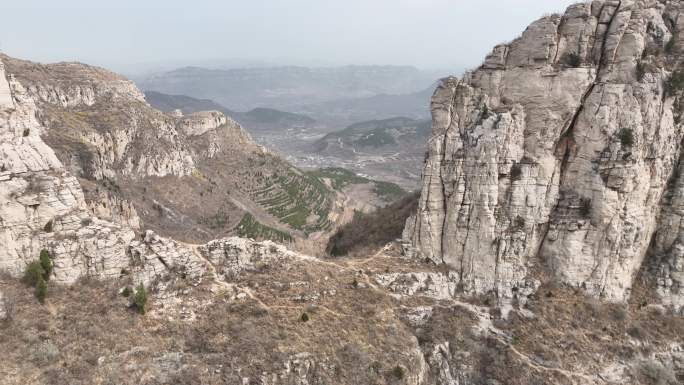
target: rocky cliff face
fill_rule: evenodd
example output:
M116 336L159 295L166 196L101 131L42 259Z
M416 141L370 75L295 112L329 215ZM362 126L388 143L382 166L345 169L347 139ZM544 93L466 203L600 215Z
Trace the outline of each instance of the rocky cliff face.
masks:
M479 68L459 78L444 79L432 99L433 131L423 175L422 196L417 214L408 221L404 236L419 253L456 270L458 285L467 293L496 292L500 298L514 298L548 278L586 289L587 293L613 301L624 301L630 296L637 274L642 268L657 276L657 290L664 302L681 309L682 263L679 238L681 188L678 165L682 151L680 57L684 32L679 15L683 6L677 1L598 1L570 6L564 15L547 16L531 24L518 40L496 47Z
M29 136L40 135L64 168L81 183L89 211L101 218L135 228L145 227L163 235L188 242L203 243L213 239L237 234L252 237L267 233L303 236L330 228L337 217L341 201L317 179L308 177L288 163L257 145L241 126L218 110L181 115L164 113L149 106L141 92L129 80L103 69L78 63L39 64L2 55L0 59L31 105L35 132L26 131ZM253 225L241 227L245 213L251 214ZM23 129L14 124L18 136L24 135ZM7 86L1 95L11 95Z
M189 173L199 174L191 182L207 180L200 170L207 160L233 152L237 156L266 154L262 147L257 146L238 124L216 111L173 117L150 108L132 83L107 71L79 64L58 64L46 66L0 56L0 245L0 269L19 277L29 262L36 259L41 249L47 249L53 257L55 282L72 283L84 276L108 279L127 275L147 283L164 274L204 275L215 262L195 248L148 232L139 238L136 234L142 226L135 203L145 200L145 195L132 202L126 199L118 183L128 185L155 186L149 179L161 176L173 177L176 184L187 183ZM235 256L253 252L240 245L247 241L235 238L221 241L221 247L212 246L214 256L222 246L226 254ZM173 212L155 202L161 211ZM234 173L229 167L225 172Z
M57 279L70 282L85 274L97 275L105 271L104 261L118 259L125 255L124 246L135 236L132 230L94 219L88 213L83 194L77 179L67 172L51 148L44 143L40 136L45 130L36 119L37 109L27 90L12 76L7 76L4 65L0 64L0 89L2 93L2 103L0 107L0 152L1 156L0 193L2 197L0 208L0 232L3 246L0 252L0 268L19 275L30 260L34 258L43 246L54 250Z
M36 101L39 112L37 117L46 128L45 141L55 149L63 164L77 176L98 180L106 178L112 179L124 177L135 179L150 177L174 176L179 177L190 175L196 169L196 165L202 158L214 156L222 144L228 144L229 140L220 141L217 137L206 147L193 148L193 138L209 132L221 131L222 139L229 139L257 151L248 134L239 125L227 119L221 112L205 112L182 117L168 115L149 107L142 94L132 82L106 70L77 63L63 63L44 65L2 56L6 68L25 89L26 94Z

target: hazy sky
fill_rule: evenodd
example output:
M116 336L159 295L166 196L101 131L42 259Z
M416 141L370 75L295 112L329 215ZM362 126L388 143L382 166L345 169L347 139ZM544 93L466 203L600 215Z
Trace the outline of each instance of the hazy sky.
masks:
M510 40L518 35L532 21L544 14L562 11L574 0L241 0L1 0L0 49L13 56L41 61L77 60L129 73L154 66L195 65L249 61L260 63L312 65L374 64L414 65L423 68L455 69L477 65L494 44Z

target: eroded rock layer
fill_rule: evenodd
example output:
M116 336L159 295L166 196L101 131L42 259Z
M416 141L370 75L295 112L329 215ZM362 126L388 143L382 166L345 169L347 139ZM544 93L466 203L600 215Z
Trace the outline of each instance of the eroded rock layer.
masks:
M627 300L639 269L662 262L658 291L665 302L681 307L682 260L680 256L678 202L684 193L678 181L682 134L680 122L680 42L684 37L678 16L684 6L675 1L596 1L570 6L564 15L547 16L531 24L518 40L496 47L479 68L464 75L463 79L445 78L432 99L433 131L423 175L422 196L417 214L408 220L404 235L417 252L436 261L445 263L457 271L459 286L468 293L496 292L500 298L512 298L547 277L584 289L591 294L615 301Z

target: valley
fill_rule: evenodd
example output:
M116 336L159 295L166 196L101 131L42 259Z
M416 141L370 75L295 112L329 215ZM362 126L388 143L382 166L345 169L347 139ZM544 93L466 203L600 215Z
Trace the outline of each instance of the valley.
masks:
M417 188L426 149L425 144L430 134L430 121L399 117L355 123L343 129L335 128L339 121L332 126L318 121L308 116L266 108L258 108L245 112L234 112L210 100L197 99L185 96L164 94L154 91L147 91L146 100L154 107L168 113L179 111L187 114L209 109L215 109L223 112L241 124L252 136L256 142L279 153L284 158L295 165L306 170L315 170L321 168L344 168L370 178L397 184L408 191Z
M684 383L684 23L684 2L672 0L591 0L570 5L561 13L534 12L536 18L514 39L496 45L471 70L446 77L408 65L287 66L255 68L179 67L132 80L105 68L73 61L46 63L0 54L0 385L679 385ZM199 49L263 50L283 43L315 55L329 47L346 58L345 44L352 44L356 60L387 50L418 58L435 39L440 41L431 63L442 63L457 46L463 56L492 30L506 29L505 20L521 18L507 5L400 2L335 4L270 2L221 5L151 3L148 12L119 2L116 9L71 7L68 11L94 20L87 36L69 41L68 47L86 44L90 34L98 37L97 9L133 31L138 17L155 30L155 44L141 44L145 52L172 49L181 56ZM353 34L374 11L368 37L391 31L393 38L371 48ZM483 7L482 20L468 25L469 7ZM207 44L217 33L201 33L196 20L221 34L220 44ZM520 2L516 12L540 7L539 2ZM465 22L467 37L447 27ZM55 7L49 17L70 18ZM407 33L419 25L420 39ZM21 14L10 12L9 24Z

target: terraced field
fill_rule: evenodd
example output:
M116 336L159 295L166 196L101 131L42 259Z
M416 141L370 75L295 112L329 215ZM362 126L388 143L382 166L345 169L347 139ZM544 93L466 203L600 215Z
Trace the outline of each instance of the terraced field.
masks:
M286 232L282 231L276 229L262 224L254 218L252 214L246 213L236 228L236 231L239 236L258 240L265 239L281 242L292 242L292 236Z
M287 170L280 170L268 176L260 176L258 180L260 186L252 191L250 195L255 202L276 218L295 229L300 230L308 234L320 231L329 230L332 226L329 215L333 207L334 194L319 178L300 172L295 169L291 168Z

